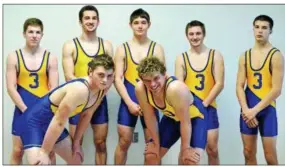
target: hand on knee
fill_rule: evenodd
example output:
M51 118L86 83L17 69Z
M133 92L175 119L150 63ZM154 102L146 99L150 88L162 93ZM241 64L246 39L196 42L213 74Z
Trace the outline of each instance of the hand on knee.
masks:
M182 162L184 165L188 165L199 164L201 156L200 158L200 156L199 152L192 148L187 148L181 151L183 153L179 154L182 156Z

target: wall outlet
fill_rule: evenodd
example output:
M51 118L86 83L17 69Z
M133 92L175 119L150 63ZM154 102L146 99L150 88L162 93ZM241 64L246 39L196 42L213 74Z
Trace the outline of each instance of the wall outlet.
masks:
M133 134L133 138L132 142L134 143L138 143L139 139L139 133L138 132L134 132Z

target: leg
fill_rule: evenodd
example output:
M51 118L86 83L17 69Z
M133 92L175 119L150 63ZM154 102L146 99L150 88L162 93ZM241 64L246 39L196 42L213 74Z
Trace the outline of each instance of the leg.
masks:
M77 125L69 124L69 133L72 139L74 138L75 133Z
M51 165L56 165L56 155L54 151L53 151L50 153Z
M262 137L262 140L264 152L265 158L267 162L268 165L278 165L277 153L276 146L276 137Z
M127 152L132 141L133 131L134 133L134 128L118 124L119 144L118 142L118 144L115 151L115 165L122 165L126 164L127 156Z
M265 158L267 162L268 165L278 165L277 152L276 147L276 143L278 132L278 125L277 120L276 109L270 105L262 111L260 112L261 114L259 124L260 124L259 129L260 127L260 133L262 137L262 140Z
M216 108L209 106L208 108L207 106L208 118L208 122L207 128L208 126L207 142L206 149L208 157L208 164L211 165L219 165L218 145L219 129L219 125L218 116Z
M207 143L206 149L208 156L208 164L211 165L219 165L219 161L218 148L218 129L210 129L212 130L208 130Z
M138 117L131 114L130 113L127 106L123 100L121 100L121 103L119 108L118 117L118 123L117 127L119 138L119 139L118 143L116 147L114 161L115 161L115 165L122 165L126 164L127 157L127 153L130 145L131 145L134 129L135 125L136 127L137 119Z
M107 155L106 142L108 130L108 123L103 123L105 124L97 124L92 125L93 132L94 138L94 142L96 149L95 157L95 161L96 165L106 165L107 159Z
M244 150L243 151L245 160L245 164L248 165L257 165L256 155L257 149L257 135L250 135L242 134L242 138Z
M96 150L95 157L95 164L98 165L106 165L107 161L107 152L106 143L108 131L108 108L106 95L103 99L103 100L93 115L91 121L93 132L93 137Z
M40 149L40 147L32 147L27 149L26 148L25 152L27 156L27 160L29 165L36 165L38 164L38 160L35 158L38 156Z
M70 136L68 136L66 137L55 145L54 149L57 154L69 165L77 165L81 164L81 160L78 156L78 158L74 158L72 150L72 141Z
M18 165L22 164L23 152L23 146L21 138L18 136L12 135L12 139L13 145L11 157L10 162L11 165Z
M256 155L257 149L257 135L258 131L257 127L253 128L249 128L243 119L241 115L240 116L240 130L243 143L243 152L245 160L245 164L248 165L257 165Z

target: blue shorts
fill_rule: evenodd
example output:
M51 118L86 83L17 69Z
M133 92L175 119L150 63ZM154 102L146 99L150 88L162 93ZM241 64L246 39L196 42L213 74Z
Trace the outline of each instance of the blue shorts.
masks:
M21 97L24 103L27 107L28 108L32 107L40 98L36 96L19 85L17 85L17 90ZM16 106L15 105L14 116L13 114L12 129L12 134L16 136L20 136L20 132L23 127L19 125L22 119L21 115L22 116L23 115L22 111ZM24 111L27 112L28 110Z
M209 105L207 108L208 114L208 126L207 124L208 130L214 129L218 129L219 127L219 121L217 111L217 109Z
M125 103L123 99L121 99L121 102L119 107L118 118L117 123L121 125L123 125L134 128L136 126L137 120L139 116L132 115L129 110L126 103ZM128 93L132 101L138 104L138 101L135 94L135 87L130 83L126 80L124 80L124 85L126 86L127 90ZM141 124L144 129L146 128L145 122L143 117L141 116L140 115ZM155 112L158 122L159 120L159 113L155 108Z
M101 124L108 123L108 105L106 96L105 96L102 101L101 103L96 110L93 115L90 122L92 125L95 124ZM70 118L69 119L69 124L76 125L78 124L80 118L80 114L78 114Z
M256 115L256 119L258 120L259 124L257 127L253 128L249 128L243 119L241 115L240 118L240 131L242 134L253 135L257 135L258 133L258 128L260 132L260 135L263 137L273 137L278 135L278 123L277 119L276 108L271 105L270 105L268 106L262 110ZM252 108L261 101L248 87L245 92L246 94L247 103L249 108Z
M24 149L27 149L33 147L41 147L41 146L50 123L53 118L54 115L50 108L51 104L49 100L49 96L47 95L41 99L33 106L27 109L22 116L21 119L18 124L19 126L23 127L19 133L20 133L21 141L22 139ZM69 135L68 131L65 128L57 140L57 142L61 141Z
M160 122L159 126L160 142L160 146L166 148L170 149L169 148L176 143L176 142L180 137L180 122L176 121L173 119L166 116L163 116ZM191 119L192 128L192 132L190 145L191 147L205 149L205 148L207 141L207 121L208 120L197 117Z

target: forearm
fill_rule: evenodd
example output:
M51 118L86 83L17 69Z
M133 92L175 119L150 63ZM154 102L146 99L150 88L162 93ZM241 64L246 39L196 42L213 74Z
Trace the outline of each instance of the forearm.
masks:
M92 114L84 113L83 112L80 116L80 119L78 125L77 125L75 133L73 142L76 143L76 142L80 143L80 141L82 138L84 133L88 127L90 121L92 117Z
M190 142L192 131L192 129L190 121L182 121L181 123L180 121L180 126L181 142L181 150L183 150L190 147Z
M12 100L19 109L23 112L27 109L27 107L24 102L20 95L15 88L8 88L8 93L10 96Z
M262 99L254 108L257 112L259 112L265 108L269 105L270 105L271 102L277 99L277 98L281 93L282 92L278 89L271 89L271 91L265 96L266 97Z
M49 89L50 91L57 87L59 84L59 80L58 73L55 73L49 77Z
M240 105L243 111L244 110L248 108L248 107L246 99L246 96L243 88L239 87L238 87L236 91L236 92L238 99Z
M115 83L114 84L116 89L121 97L127 105L132 102L132 100L129 95L125 86L123 83L122 79L117 79L119 78L115 79Z
M42 148L43 150L44 148L45 152L50 153L52 151L55 144L62 132L63 132L65 123L67 121L63 121L59 119L55 116L54 116L50 124L46 133L43 141Z
M222 85L224 84L218 83L217 82L211 90L209 94L205 100L203 102L206 108L207 107L212 103L220 93L222 90L224 86Z
M159 146L160 144L158 129L157 124L158 123L156 117L154 113L153 112L152 116L150 116L146 118L146 116L144 116L145 121L147 129L149 130L150 134L151 137L155 145Z
M77 78L77 76L76 78L74 74L65 74L65 80L68 81L72 80Z

